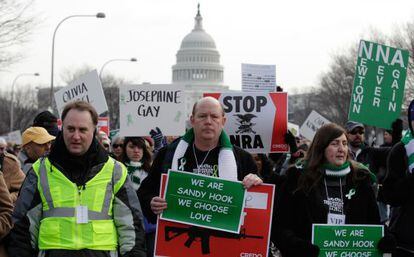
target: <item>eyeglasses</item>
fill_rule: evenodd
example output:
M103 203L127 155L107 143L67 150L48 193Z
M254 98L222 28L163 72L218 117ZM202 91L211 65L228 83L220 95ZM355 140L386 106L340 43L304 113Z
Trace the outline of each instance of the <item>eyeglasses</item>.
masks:
M114 148L123 147L123 144L113 144L112 148L113 147Z
M349 133L353 135L360 134L360 135L364 134L364 131L362 130L357 130L356 131L352 131Z
M104 144L103 145L105 148L109 148L109 145L108 144Z

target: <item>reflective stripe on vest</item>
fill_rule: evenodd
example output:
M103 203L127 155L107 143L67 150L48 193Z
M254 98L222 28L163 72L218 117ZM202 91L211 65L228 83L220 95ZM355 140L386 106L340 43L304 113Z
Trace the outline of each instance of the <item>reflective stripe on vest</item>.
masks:
M55 208L53 202L51 195L49 183L47 177L46 165L44 164L45 159L43 158L40 165L39 170L40 182L43 194L49 207L49 210L43 211L43 218L50 217L73 217L76 215L75 208L63 207L59 207ZM104 199L102 210L101 212L97 212L88 210L88 218L91 220L99 220L112 219L108 214L113 191L113 186L121 179L122 175L122 168L120 164L115 161L114 164L114 170L112 175L112 179L107 185L106 193Z
M111 158L102 166L100 171L90 180L86 184L87 188L82 191L78 191L79 187L71 181L44 157L33 165L34 170L38 177L38 187L41 194L43 205L43 212L39 230L38 246L40 250L53 249L63 249L76 250L81 249L104 250L116 250L118 242L116 230L114 222L112 218L112 211L111 207L115 193L118 191L126 179L127 173L124 167L118 162ZM88 206L88 223L80 224L76 223L76 207L80 205Z

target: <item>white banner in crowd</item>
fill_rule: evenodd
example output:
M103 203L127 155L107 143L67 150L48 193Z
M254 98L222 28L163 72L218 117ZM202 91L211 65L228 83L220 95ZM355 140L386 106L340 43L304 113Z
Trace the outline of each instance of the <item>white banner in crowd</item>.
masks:
M287 131L287 93L256 93L234 92L227 92L225 93L205 93L204 96L212 96L219 100L223 105L227 120L224 128L230 138L232 144L236 145L251 153L288 152L288 146L283 139Z
M276 86L276 65L269 65L247 64L242 64L242 92L275 92Z
M99 77L97 72L98 71L94 70L80 77L73 81L67 86L58 91L54 94L55 98L56 105L59 112L59 116L61 116L64 107L67 103L78 100L82 100L90 103L97 111L98 115L103 113L108 110L107 104Z
M325 124L332 123L324 117L315 111L313 109L312 111L307 118L300 128L300 134L306 138L310 140L313 140L314 134L315 136L317 130L323 125Z
M21 132L20 130L16 130L16 131L9 132L8 135L7 141L10 142L20 145L22 144L22 137Z
M151 129L159 127L165 136L175 136L182 135L185 131L185 122L186 118L185 105L185 94L183 86L160 85L151 84L147 85L136 85L122 86L119 93L120 97L120 136L148 136Z

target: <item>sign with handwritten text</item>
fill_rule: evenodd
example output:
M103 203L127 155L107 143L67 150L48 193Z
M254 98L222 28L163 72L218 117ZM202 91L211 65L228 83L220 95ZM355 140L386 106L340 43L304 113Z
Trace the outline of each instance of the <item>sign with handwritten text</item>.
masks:
M108 107L101 83L96 70L90 72L81 76L70 83L70 84L56 92L54 95L57 108L60 117L64 108L67 103L79 100L85 101L91 104L97 111L98 115L108 111Z
M182 135L185 130L185 95L183 86L161 85L147 84L149 85L134 85L122 86L119 93L120 97L120 136L145 136L149 135L150 130L159 127L165 136L175 136Z
M169 207L161 214L161 219L169 220L219 230L236 233L239 233L241 218L244 202L245 190L241 182L237 181L231 181L209 176L200 175L187 172L172 171L170 170L168 174L168 179L165 198Z

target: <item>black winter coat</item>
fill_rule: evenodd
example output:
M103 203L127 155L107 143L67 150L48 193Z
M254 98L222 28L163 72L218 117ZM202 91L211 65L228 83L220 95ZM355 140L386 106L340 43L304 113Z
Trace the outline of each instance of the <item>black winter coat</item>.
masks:
M414 229L414 174L408 172L408 160L406 150L404 144L400 142L393 147L388 157L387 173L383 185L383 195L385 202L394 207L391 215L389 228L391 233L396 237L398 248L408 249L414 252L414 237L413 233Z
M287 179L279 189L276 195L275 201L274 215L272 227L272 239L284 257L308 257L317 256L319 251L317 247L311 244L312 224L316 223L327 224L328 208L324 205L322 195L320 190L321 186L316 186L307 194L301 190L296 191L298 179L304 170L292 166L287 172ZM346 224L380 224L380 219L375 197L369 176L358 183L352 182L352 173L357 172L351 167L351 172L347 175L345 189L343 191L345 221ZM350 200L345 195L354 187L356 192Z
M172 158L179 141L179 139L169 145L161 149L158 153L153 163L150 171L146 179L142 183L138 191L138 195L141 205L144 216L152 223L156 223L157 216L151 211L150 203L153 197L159 196L160 182L162 173L167 173L169 168L171 167ZM235 156L239 181L243 180L246 175L250 173L257 173L257 167L255 162L250 154L237 146L233 146L233 152Z

